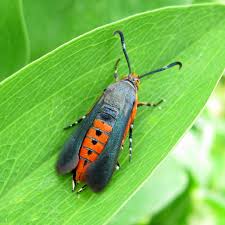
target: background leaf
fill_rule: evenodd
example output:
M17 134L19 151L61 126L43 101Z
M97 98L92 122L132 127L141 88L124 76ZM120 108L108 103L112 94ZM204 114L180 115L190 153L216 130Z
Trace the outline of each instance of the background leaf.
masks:
M23 14L22 5L20 0L13 0L15 1L8 0L0 1L0 13L1 17L0 22L0 75L0 81L19 69L27 63L29 59L29 53L28 40L25 29Z
M192 7L170 8L134 16L122 21L100 28L75 39L18 72L1 84L0 95L0 137L1 141L0 166L1 197L0 206L0 223L34 223L75 224L97 224L110 221L146 179L157 164L162 160L192 123L206 102L217 82L224 68L225 53L221 47L225 44L224 34L225 7L221 5L207 5ZM184 67L181 71L172 69L151 78L143 80L139 94L141 100L157 101L162 98L167 99L160 110L140 109L135 123L133 160L130 166L128 162L128 155L124 153L120 156L121 170L115 174L108 188L102 194L95 194L87 190L78 198L70 192L71 176L58 177L55 173L54 166L60 148L69 134L61 130L64 126L87 111L102 91L113 79L112 73L115 60L122 56L121 48L118 37L113 37L112 32L119 28L124 31L127 42L128 51L135 71L142 73L177 60L183 61ZM124 58L120 68L120 74L127 72Z
M192 0L159 0L155 1L137 0L123 0L125 1L117 0L112 1L110 0L103 0L93 1L85 0L81 1L77 0L41 0L37 1L23 0L24 4L24 11L31 43L31 58L33 60L39 57L53 49L79 35L97 27L117 20L133 14L142 12L148 10L171 5L187 4L192 2Z
M190 191L188 186L173 202L162 210L158 215L154 216L151 220L151 225L166 225L164 224L173 225L184 225L188 224L188 215L192 208L191 204L191 200L189 194Z
M113 219L110 223L114 225L127 224L135 224L146 219L148 221L150 217L151 217L158 213L165 208L174 200L186 190L188 186L188 177L186 173L176 160L171 157L167 157L154 171L137 193L135 193L118 214Z
M225 3L225 1L223 0L192 0L192 4L196 4L211 3Z

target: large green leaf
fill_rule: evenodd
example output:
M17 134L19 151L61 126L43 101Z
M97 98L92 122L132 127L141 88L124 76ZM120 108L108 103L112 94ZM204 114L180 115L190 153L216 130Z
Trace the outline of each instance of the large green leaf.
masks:
M26 64L29 59L29 54L28 41L24 25L23 15L22 11L21 0L13 0L15 1L8 0L0 1L0 41L0 81L13 73Z
M213 169L211 175L211 186L212 186L214 190L223 192L225 197L225 180L220 178L225 176L225 129L224 131L225 125L225 121L223 121L222 119L218 121L213 121L216 126L219 127L222 125L221 130L220 132L219 129L216 132L215 139L213 145L211 156L212 156L212 163ZM224 97L224 92L223 95Z
M192 205L190 193L191 191L189 186L173 201L173 202L166 207L158 214L152 217L150 223L147 224L152 225L189 225L190 223L189 215L192 210Z
M99 224L110 221L127 201L140 187L154 168L167 154L190 126L205 104L217 82L224 68L225 54L223 48L225 41L224 37L225 9L224 5L206 5L192 7L170 8L149 12L131 17L113 24L102 27L75 39L18 72L5 81L1 83L0 96L0 133L1 147L0 158L1 162L0 167L1 198L0 203L0 223L10 223L23 224L27 223L82 224ZM87 112L105 87L113 81L113 68L115 60L122 56L119 38L111 35L117 28L124 31L133 67L139 74L164 65L176 60L182 61L184 66L182 70L173 69L143 80L139 94L140 100L151 101L157 101L162 98L167 100L162 105L162 110L140 109L135 124L133 161L129 164L126 149L120 158L121 170L115 174L112 180L104 192L96 195L87 189L79 198L70 191L71 176L58 177L54 170L56 158L60 148L69 135L61 129L79 116ZM124 58L120 68L121 75L127 71Z
M188 185L188 177L186 172L177 161L173 158L168 156L153 172L151 176L147 179L145 183L136 194L132 197L118 214L113 219L110 224L116 225L125 224L135 224L141 221L147 220L148 221L150 217L159 213L162 209L166 207L186 190Z
M196 4L209 3L225 3L225 0L192 0L192 4Z
M24 11L31 43L31 56L33 60L52 50L67 41L83 33L102 25L112 22L130 15L148 10L171 5L178 5L191 3L193 0L159 0L155 1L137 0L100 0L96 1L84 0L83 1L77 0L41 0L37 1L23 0L24 4Z
M216 192L205 191L202 195L203 198L205 203L207 203L210 208L211 206L211 210L213 215L214 224L221 225L225 224L225 196L224 192L223 194Z

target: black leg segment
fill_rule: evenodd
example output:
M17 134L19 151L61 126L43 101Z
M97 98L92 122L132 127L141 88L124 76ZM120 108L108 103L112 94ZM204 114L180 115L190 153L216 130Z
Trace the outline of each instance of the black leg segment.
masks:
M87 185L86 184L80 188L77 192L77 194L81 193L83 191L87 188Z
M85 115L83 116L73 123L64 128L64 130L66 130L77 125L78 124L83 120L85 119L87 115Z
M120 169L120 165L118 161L117 160L116 168L114 169L119 170Z
M133 124L131 124L129 131L129 161L131 161L132 157L132 136L133 128Z
M143 106L156 107L161 104L161 103L165 101L166 100L161 99L160 101L155 103L147 102L140 102L138 103L138 107Z

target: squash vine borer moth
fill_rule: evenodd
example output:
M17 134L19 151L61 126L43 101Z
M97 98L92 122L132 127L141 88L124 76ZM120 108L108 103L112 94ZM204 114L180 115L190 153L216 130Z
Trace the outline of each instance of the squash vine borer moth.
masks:
M115 169L119 169L118 156L127 135L129 136L129 158L131 161L132 153L132 137L133 125L138 106L148 106L153 107L157 106L163 102L163 99L155 103L143 102L139 102L137 94L139 85L141 79L147 76L170 68L176 66L182 67L181 62L175 62L161 68L139 75L135 74L132 70L127 52L123 33L118 30L113 33L119 35L121 40L122 48L128 67L129 72L127 76L120 81L118 77L118 66L120 59L116 60L114 75L116 82L107 87L100 98L89 113L64 129L72 127L78 124L79 125L75 132L65 145L58 159L56 168L59 174L64 174L72 171L73 192L74 191L77 183L82 182L86 183L77 193L83 191L88 185L95 193L103 190L109 182Z

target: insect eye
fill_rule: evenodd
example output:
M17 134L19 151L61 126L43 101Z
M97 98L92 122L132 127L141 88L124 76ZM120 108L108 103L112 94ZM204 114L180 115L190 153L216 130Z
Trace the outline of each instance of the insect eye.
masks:
M99 130L96 130L96 135L99 136L103 133Z

